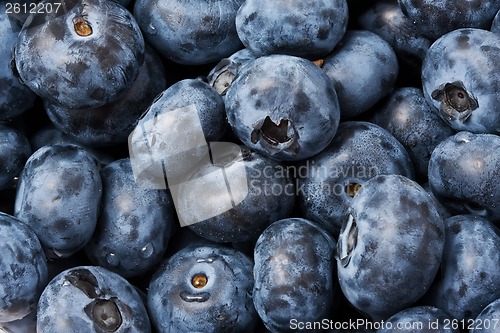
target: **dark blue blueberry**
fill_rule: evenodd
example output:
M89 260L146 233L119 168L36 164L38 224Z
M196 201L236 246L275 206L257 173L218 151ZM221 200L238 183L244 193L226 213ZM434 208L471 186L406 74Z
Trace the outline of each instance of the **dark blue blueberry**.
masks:
M232 249L218 246L203 246L201 247L188 247L176 253L155 273L148 289L148 307L152 322L159 333L188 332L220 333L239 332L253 332L258 318L252 303L252 290L253 286L252 269L252 262L243 254Z
M434 106L434 110L453 128L458 131L463 130L479 133L493 133L500 134L500 78L500 50L500 36L488 31L479 29L458 29L443 36L432 44L424 60L422 70L422 81L424 94L429 103Z
M324 59L323 70L334 83L339 101L342 119L354 117L366 111L392 90L397 77L399 68L396 55L390 45L383 39L373 32L362 30L348 30L345 35L340 45Z
M77 266L64 271L51 280L43 292L38 303L37 316L37 333L87 333L91 332L100 333L112 332L117 333L151 333L151 327L147 312L139 294L131 284L119 275L101 267L95 266Z
M422 297L430 287L439 268L441 261L444 244L444 224L432 200L423 188L413 181L401 175L379 175L366 182L352 199L348 214L344 221L338 241L337 263L340 285L344 294L351 304L361 312L378 321L385 319L411 305Z
M30 88L48 102L67 108L95 108L116 101L134 83L143 62L145 45L141 32L131 13L115 2L106 0L67 0L58 12L35 14L27 21L19 35L15 51L15 63L22 81Z
M414 177L413 167L409 155L401 144L388 132L375 124L354 121L341 123L333 141L323 152L303 162L296 168L299 178L298 192L302 212L305 217L317 222L336 237L338 234L348 207L357 190L368 180L380 174L400 174L410 178Z
M35 310L38 299L43 289L46 285L48 281L48 274L46 260L42 247L36 235L30 228L14 217L0 212L0 289L0 323L8 322L20 319L24 317Z
M128 135L134 128L138 121L157 95L166 89L165 69L159 56L152 48L147 47L144 62L140 68L139 73L131 87L116 101L97 108L89 109L70 109L58 106L54 104L46 103L45 108L50 119L56 127L76 140L86 145L97 146L108 146L127 142Z
M95 232L92 238L86 246L87 253L94 264L107 268L126 277L137 276L146 272L159 263L165 252L176 222L173 203L165 190L158 190L141 188L135 181L129 158L118 160L107 165L100 171L103 183L103 193L99 216Z
M314 60L329 54L340 41L346 30L348 18L348 9L346 0L324 0L304 2L298 1L291 2L284 0L271 1L263 0L248 0L243 3L236 16L236 26L239 37L244 45L258 56L274 54L286 54L309 58Z
M266 227L273 222L290 216L294 207L295 199L295 185L285 166L258 154L245 147L234 146L228 149L211 143L211 152L213 164L209 161L198 166L198 170L191 175L186 182L179 185L175 190L171 187L181 225L187 225L196 233L210 240L218 242L230 242L255 241Z
M500 272L498 268L500 260L500 230L489 221L483 218L472 215L459 215L445 219L445 245L440 272L426 299L428 303L441 309L457 320L467 320L476 318L487 305L500 297Z
M500 316L500 298L491 303L483 309L476 319L470 322L469 328L471 333L476 333L480 332L485 333L493 333L497 332L500 326L499 320Z
M19 178L15 206L15 216L32 228L37 235L49 258L67 257L84 247L93 234L96 224L100 202L102 185L98 167L92 156L79 146L66 144L57 144L40 148L29 158Z
M253 300L258 313L267 328L272 332L295 332L290 323L294 319L304 322L320 321L329 317L333 304L335 290L337 286L334 262L335 242L322 228L307 220L300 218L291 218L277 221L270 225L259 238L256 244L254 254L254 274L255 284L253 294Z
M170 0L166 2L157 0L136 0L134 7L134 14L147 40L165 57L176 63L191 65L199 65L217 61L232 54L242 47L238 37L234 23L237 11L243 0L234 0L230 1L222 0Z
M453 318L439 308L428 306L417 306L400 311L392 316L384 322L384 328L378 329L376 333L425 333L429 332L440 333L460 333L460 329L454 329Z
M398 0L403 12L410 20L414 22L414 27L423 34L433 39L436 39L443 35L456 29L469 27L475 28L488 29L493 18L499 9L500 3L496 0L492 1L488 0L477 0L473 1L467 0Z
M0 45L2 45L0 52L0 120L16 117L32 107L36 96L32 91L19 80L18 75L12 63L14 48L18 37L19 31L15 29L12 22L6 12L6 2L2 1L0 5Z
M267 156L280 160L300 160L313 156L325 148L332 141L338 126L340 113L337 96L333 82L328 77L318 66L308 60L288 55L273 55L258 58L242 68L228 90L226 96L226 109L228 121L236 134L244 144Z
M429 184L436 198L451 212L455 214L469 213L485 217L494 221L500 221L500 184L498 180L500 176L500 137L492 134L475 134L468 132L459 132L438 145L432 153L429 163Z
M29 142L24 133L5 124L0 123L0 190L9 187L12 183L15 177L17 177L23 168L26 161L31 154L31 150Z
M500 35L500 9L495 16L491 26L490 31L498 35Z
M435 147L443 140L455 134L455 131L448 126L432 109L425 99L421 89L410 87L400 88L391 93L387 101L379 107L370 119L371 121L387 130L399 140L407 150L412 160L418 178L427 181L428 165L431 154Z

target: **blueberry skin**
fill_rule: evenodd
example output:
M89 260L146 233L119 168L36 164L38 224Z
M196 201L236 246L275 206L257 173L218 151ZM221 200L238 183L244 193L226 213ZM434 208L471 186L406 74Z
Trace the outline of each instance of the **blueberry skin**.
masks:
M400 175L379 175L366 182L356 194L351 202L348 215L344 222L338 239L337 258L337 267L341 289L351 304L361 312L378 321L386 318L406 308L422 297L430 287L440 265L444 246L444 227L443 222L432 200L422 187L412 180Z
M429 163L429 184L436 198L453 214L472 214L482 216L493 221L500 221L500 185L498 181L500 169L500 137L490 134L475 134L468 132L459 132L438 145L432 153Z
M45 102L45 109L52 123L62 131L82 144L93 146L110 146L127 142L128 135L132 132L139 119L151 104L156 96L167 88L165 68L159 55L150 47L146 47L145 59L139 70L139 74L130 88L116 101L97 108L85 109L69 109Z
M458 131L463 130L478 133L500 133L500 96L498 92L500 85L500 73L497 69L500 65L500 37L489 31L477 29L458 29L443 36L433 43L425 57L422 68L422 80L424 96L438 114L453 128Z
M31 150L29 142L24 133L3 123L0 123L0 190L9 187L16 176L18 176L23 168L26 161L31 154Z
M293 210L295 201L295 185L292 178L287 172L285 166L263 156L241 145L241 157L230 150L218 152L212 148L212 156L214 164L210 163L203 164L191 175L190 180L199 179L196 185L189 182L181 185L177 193L171 192L177 196L176 206L179 218L190 224L189 228L199 235L215 242L232 242L255 241L264 230L273 222L290 216ZM228 199L229 194L234 204L230 209L220 212L220 209ZM213 212L210 218L204 218L206 211ZM225 178L221 177L221 167ZM241 186L242 182L246 182L245 186Z
M496 34L496 35L500 35L500 9L495 16L491 26L490 31Z
M65 3L67 11L63 13L43 14L36 14L28 20L19 35L15 51L15 63L22 81L36 93L49 102L62 107L79 109L98 107L115 101L134 83L144 58L144 40L140 30L131 13L115 2L106 0L70 0Z
M99 217L94 234L85 248L87 254L93 263L127 277L137 276L145 273L159 263L165 252L176 222L173 203L170 197L165 190L153 190L141 188L135 181L129 159L125 158L110 163L101 170L101 176L103 183L103 192Z
M446 124L432 109L426 100L421 89L410 87L399 88L392 92L385 103L377 109L370 119L370 121L382 127L388 131L401 142L408 152L412 160L418 179L426 181L427 177L429 160L432 152L437 145L445 139L455 134L455 131Z
M164 175L166 174L170 185L175 184L175 177L184 180L186 175L208 152L206 142L218 141L225 133L227 126L223 99L214 89L200 79L184 79L174 84L156 97L129 137L129 151L137 181L147 183L150 188L165 188L165 182Z
M238 75L231 85L227 92L225 101L228 121L235 133L245 145L265 155L277 160L299 160L308 158L320 152L331 142L337 129L340 117L340 113L337 95L333 83L323 71L313 63L304 59L287 55L272 55L258 58L242 68Z
M323 70L334 83L340 106L342 119L352 118L366 111L392 90L398 75L399 67L397 57L390 45L383 39L373 32L362 30L348 30L345 35L340 45L324 59Z
M496 13L500 7L500 2L496 0L491 1L487 0L470 1L464 0L398 0L400 7L403 12L411 21L415 22L414 27L424 35L434 39L454 30L467 27L474 28L487 29Z
M64 271L51 280L43 292L38 303L37 316L37 333L65 333L114 332L147 333L152 332L147 312L139 294L131 284L119 275L99 266L77 266Z
M384 328L378 329L376 333L425 333L431 331L437 333L460 333L460 330L451 328L453 320L449 315L439 308L428 306L418 306L406 309L399 312L389 318L384 322L386 323ZM437 327L430 327L431 323L433 325L437 322ZM401 329L397 329L398 325L402 327ZM421 327L415 326L417 325L421 325Z
M341 123L333 141L324 151L302 163L298 170L307 170L299 175L298 193L301 211L305 217L319 224L337 238L346 212L359 185L363 186L366 181L380 174L400 174L410 178L414 178L414 172L410 157L404 147L389 133L377 125L366 122L351 121Z
M494 333L498 330L498 326L497 322L500 317L500 298L491 303L483 309L473 322L472 328L469 332L473 333L481 332L486 333Z
M240 39L245 47L251 50L255 55L260 56L275 54L287 54L307 58L314 60L329 54L340 41L346 30L348 19L348 8L346 0L323 0L305 3L301 2L293 2L282 0L275 1L257 0L247 0L242 4L236 16L236 28Z
M0 212L0 237L2 241L0 245L1 254L0 259L0 323L9 322L21 319L36 309L36 305L39 297L48 282L48 274L46 260L42 247L35 233L26 225L14 217Z
M235 250L218 246L202 246L198 247L186 247L172 256L166 262L154 275L149 286L147 297L147 303L152 322L159 333L183 332L225 333L230 332L253 332L258 318L252 303L252 290L254 282L252 276L252 263L248 257Z
M290 218L277 221L270 225L262 234L257 241L254 252L254 276L255 284L253 292L253 299L256 310L269 331L274 332L292 332L290 320L295 318L305 322L319 321L328 317L332 308L334 299L334 292L337 286L334 262L335 242L322 228L307 220L300 218Z
M22 84L13 68L11 63L15 46L19 32L13 24L6 12L5 2L2 1L0 8L0 44L2 47L0 50L0 120L10 119L19 115L32 107L35 100L36 94L31 91L28 87Z
M441 272L429 293L430 297L428 303L439 308L448 313L454 318L459 320L476 318L487 305L500 297L500 273L497 266L500 261L500 230L489 221L483 218L472 215L459 215L445 219L445 244L441 266Z
M37 235L46 253L47 257L52 258L67 257L83 248L90 239L95 229L101 197L102 184L98 167L92 156L79 146L67 144L55 144L41 148L31 155L19 177L14 212L17 218L30 226Z
M207 1L197 0L170 0L166 2L157 0L136 0L134 7L134 15L137 19L146 39L165 57L176 63L190 65L200 65L218 61L232 54L242 47L238 37L234 23L237 11L244 0L211 0Z

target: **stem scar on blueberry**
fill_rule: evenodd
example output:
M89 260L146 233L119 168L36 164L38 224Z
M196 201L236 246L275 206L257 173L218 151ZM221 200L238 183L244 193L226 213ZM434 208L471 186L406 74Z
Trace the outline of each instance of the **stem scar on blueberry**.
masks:
M323 67L324 63L324 59L319 59L312 62L314 63L314 64L321 68Z
M452 83L447 83L441 88L435 90L430 96L435 100L441 102L440 109L441 113L449 120L459 120L463 122L471 115L474 110L478 108L478 101L469 94L461 82L457 81Z
M196 274L192 277L191 282L192 286L197 289L200 289L206 286L208 282L208 278L205 274L201 273L197 273L199 274Z
M251 134L251 140L254 144L258 142L261 138L271 145L276 146L282 143L288 142L291 138L288 136L289 120L285 118L280 119L277 123L273 122L268 115L264 120L260 128L254 130Z
M361 184L355 183L350 183L346 185L345 190L346 192L351 198L355 196L356 193L360 190L361 186Z
M78 16L74 18L73 19L73 23L75 31L78 35L82 37L86 37L90 36L93 32L93 30L91 24L86 20L85 16Z

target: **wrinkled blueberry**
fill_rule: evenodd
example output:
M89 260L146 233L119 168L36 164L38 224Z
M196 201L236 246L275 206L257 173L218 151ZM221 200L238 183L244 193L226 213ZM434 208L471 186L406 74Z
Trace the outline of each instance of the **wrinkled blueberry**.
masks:
M6 188L11 184L15 177L17 177L23 168L26 161L31 154L31 150L29 142L24 133L3 123L0 123L0 189Z

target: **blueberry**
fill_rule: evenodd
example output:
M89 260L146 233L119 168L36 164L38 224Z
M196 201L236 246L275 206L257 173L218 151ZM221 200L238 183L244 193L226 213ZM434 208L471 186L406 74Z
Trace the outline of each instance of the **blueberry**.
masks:
M499 9L499 1L479 0L475 1L463 0L398 0L403 12L410 20L414 22L414 27L423 34L431 38L436 39L445 34L456 29L469 27L485 29L488 28L494 16Z
M277 221L270 225L260 236L255 247L254 256L254 274L255 284L253 294L253 300L257 311L267 328L272 332L294 332L290 324L294 318L304 322L320 321L328 317L333 304L334 292L337 286L334 262L335 241L321 228L309 221L301 218L291 218Z
M498 330L499 324L498 322L500 317L500 298L491 303L485 307L472 323L470 332L473 333L481 332L484 333L494 333Z
M339 101L342 118L351 118L366 111L392 90L398 75L399 66L396 55L390 45L373 32L361 30L348 30L345 35L340 45L329 55L324 59L323 70L334 82Z
M150 322L144 305L138 293L130 283L119 275L98 266L77 266L64 271L51 280L43 292L38 303L37 316L37 332L42 333L83 333L94 332L98 333L111 332L118 333L122 332L147 333L151 332Z
M456 325L451 325L453 318L439 308L428 306L417 306L400 311L385 321L384 328L378 329L376 333L423 333L431 331L437 333L460 333L460 330L452 328Z
M32 107L36 96L29 88L20 82L17 71L12 64L12 60L14 49L19 33L12 24L13 24L6 12L6 6L3 1L0 10L0 44L2 47L0 50L0 120L9 119L17 116L21 114Z
M48 281L48 275L46 259L39 241L36 235L30 228L14 217L0 212L0 251L2 254L0 257L0 323L9 322L21 319L30 313L35 310L38 299Z
M458 29L443 36L432 44L423 62L422 75L422 81L424 94L427 100L447 123L457 131L464 130L479 133L500 133L500 96L498 92L500 84L500 72L496 70L500 65L500 37L489 31L477 29Z
M2 123L0 123L0 189L7 188L20 173L26 161L31 154L31 150L29 142L24 133L16 129Z
M228 149L219 149L217 145L211 144L211 153L213 162L200 165L197 171L192 174L188 181L180 185L177 191L172 193L178 201L176 207L181 224L187 225L196 233L210 240L218 242L232 242L255 241L266 227L275 221L290 216L294 207L295 199L295 188L294 183L285 166L258 154L245 147L234 146L234 150Z
M127 142L128 135L133 130L139 119L149 106L157 95L166 89L165 70L160 57L152 48L147 47L144 62L139 70L139 74L129 89L116 101L97 108L87 109L70 109L58 106L54 104L46 103L45 108L48 115L54 125L74 139L86 145L99 146L109 146Z
M435 147L443 140L455 134L455 131L448 126L432 109L425 99L422 90L418 88L409 87L405 87L394 90L391 94L386 102L376 110L370 120L387 130L399 140L407 150L411 157L418 179L427 180L428 165L431 154Z
M400 175L379 175L366 182L352 199L348 214L343 223L338 241L337 256L337 267L341 289L351 304L363 313L378 321L385 319L409 306L422 297L429 288L439 268L441 261L444 244L444 225L432 200L422 187L412 180Z
M500 35L500 9L495 16L491 26L490 31L498 35Z
M101 266L127 277L143 274L159 263L166 250L167 245L176 222L173 203L165 190L151 190L142 188L135 182L129 158L114 161L100 170L103 182L103 194L100 212L95 232L92 238L86 246L87 253L94 264Z
M19 178L15 206L15 216L30 226L37 235L49 258L67 257L79 250L89 241L95 229L100 201L102 184L97 165L95 161L83 148L73 145L55 145L42 147L30 156Z
M314 59L322 57L330 53L339 42L346 31L348 16L348 9L346 0L322 0L304 3L299 1L295 2L280 0L276 1L256 0L248 0L243 3L236 16L236 26L239 37L244 45L258 56L274 54L286 54Z
M485 217L494 221L500 221L500 208L497 204L500 200L500 184L498 180L500 169L500 137L490 134L475 134L468 132L460 132L440 143L432 153L429 163L429 184L436 198L451 212L455 214L473 214Z
M380 174L400 174L411 178L415 177L410 158L403 146L389 133L377 125L366 122L342 122L333 141L324 151L302 163L297 169L300 178L298 188L299 199L302 215L316 222L337 237L342 223L342 218L345 214L350 203L357 190L368 180Z
M252 262L243 254L235 250L218 246L203 246L201 247L187 247L173 255L154 275L149 287L147 302L153 324L159 333L182 332L197 332L214 333L237 332L252 332L258 319L252 303L252 290L253 286L252 269Z
M500 261L500 230L489 221L483 218L472 215L459 215L445 219L445 243L443 257L441 264L441 273L436 280L429 294L428 303L441 309L448 313L454 318L459 320L476 318L487 305L500 297L500 273L497 266Z
M135 81L144 57L144 41L136 21L127 10L115 2L106 0L70 0L65 2L65 7L60 8L60 12L34 14L26 23L19 35L15 51L15 63L22 81L35 92L49 102L67 108L92 108L101 106L117 100Z
M226 96L226 110L229 123L241 141L249 147L263 154L278 160L300 160L313 156L325 148L333 138L338 126L340 115L337 96L333 83L323 71L310 61L297 57L285 55L271 55L256 59L242 68L228 90Z
M136 0L134 7L134 15L137 19L146 39L165 57L176 63L191 65L199 65L217 61L232 54L242 47L238 37L234 22L237 11L243 0L235 0L231 1L219 0L202 1L198 0L170 0L166 2L155 0Z

